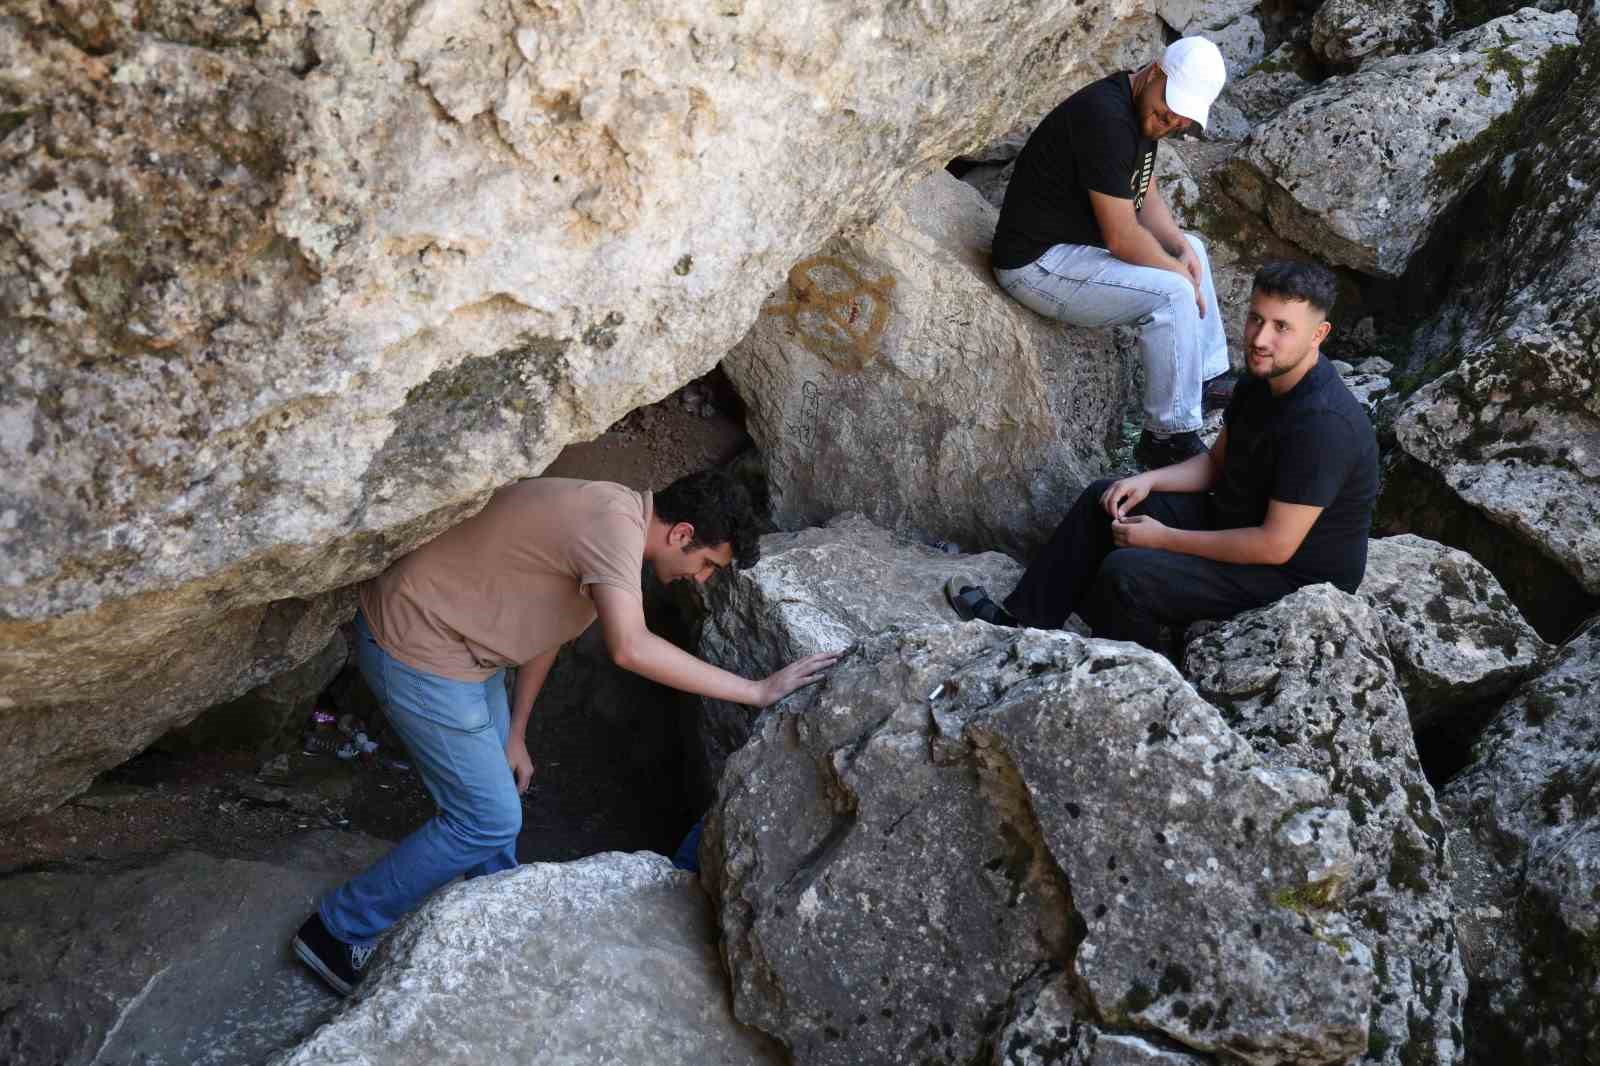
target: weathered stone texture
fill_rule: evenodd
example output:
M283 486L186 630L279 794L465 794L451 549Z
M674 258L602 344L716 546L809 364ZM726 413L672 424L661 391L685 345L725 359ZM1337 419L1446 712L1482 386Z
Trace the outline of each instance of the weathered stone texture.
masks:
M1199 694L1215 705L1269 767L1307 770L1326 782L1335 797L1334 808L1347 815L1356 858L1343 883L1281 893L1277 904L1298 913L1332 913L1347 920L1351 939L1371 950L1376 978L1364 1061L1395 1066L1459 1063L1465 1047L1461 1019L1468 986L1453 923L1452 872L1445 848L1445 827L1418 758L1409 720L1377 610L1327 584L1304 588L1269 607L1247 612L1191 643L1185 665Z
M540 471L561 448L709 369L749 327L775 281L842 226L874 218L907 182L1005 131L1066 79L1083 83L1156 35L1160 22L1132 0L1085 9L1067 2L997 8L970 0L904 7L779 2L485 6L381 0L274 0L243 10L208 0L176 5L17 2L0 17L0 262L0 444L0 689L5 707L30 723L10 735L117 732L115 744L70 739L74 768L37 743L14 742L0 817L55 802L148 737L261 681L263 661L234 620L272 601L312 596L362 578L478 508L496 486ZM198 633L226 632L202 667L179 669ZM229 678L188 692L152 682L164 672Z
M698 651L706 660L747 677L762 677L798 658L825 651L839 651L892 626L916 626L956 619L941 590L948 577L961 576L1001 596L1010 591L1023 569L1013 559L998 553L955 556L897 537L856 515L839 517L826 527L763 537L761 562L749 569L727 574L708 586ZM699 732L703 775L714 790L728 755L747 741L756 712L750 708L704 699ZM807 689L790 696L784 706L806 707L815 690Z
M1358 863L1350 817L1317 773L1266 766L1162 658L1133 645L968 623L903 630L864 642L832 673L808 708L775 710L730 762L703 849L707 884L717 899L738 1017L784 1040L798 1064L966 1060L998 1035L1010 997L1046 965L1066 966L1089 1014L1120 1030L1154 1034L1243 1063L1342 1062L1367 1046L1374 959L1336 910L1293 910L1274 901L1282 893L1349 892Z
M1112 331L1067 328L1004 297L993 279L987 255L996 219L995 210L964 183L941 171L913 187L861 235L834 239L792 269L786 284L769 297L758 323L722 363L747 405L750 428L767 461L775 518L784 529L816 525L841 512L858 511L880 525L921 536L1016 551L1040 545L1053 528L1062 505L1105 469L1129 402L1133 375Z
M1453 37L1434 51L1371 61L1351 76L1330 78L1257 128L1229 171L1230 187L1254 209L1267 214L1278 233L1326 260L1379 276L1398 277L1445 213L1509 150L1508 134L1516 129L1518 108L1549 84L1547 61L1576 46L1577 17L1569 12L1550 14L1526 9Z
M1424 728L1445 722L1453 710L1492 705L1506 696L1550 649L1507 598L1493 574L1465 553L1410 534L1370 540L1366 573L1358 594L1377 610L1413 727Z
M564 864L535 864L452 886L436 896L391 936L353 1004L292 1053L273 1059L275 1066L477 1064L495 1066L528 1063L658 1066L687 1063L715 1066L780 1066L784 1057L769 1039L738 1024L730 1014L710 909L692 875L673 869L661 855L610 853Z
M1311 27L1311 46L1320 57L1337 67L1356 66L1367 60L1395 54L1421 51L1439 44L1442 26L1451 14L1447 0L1408 0L1400 4L1382 0L1325 0L1313 16Z
M1452 827L1451 846L1463 871L1458 887L1462 935L1467 947L1473 985L1468 1021L1473 1035L1471 1062L1485 1064L1504 1062L1586 1062L1600 1044L1600 850L1600 656L1600 625L1592 624L1563 647L1549 669L1528 682L1504 708L1477 745L1475 763L1447 785L1441 796Z

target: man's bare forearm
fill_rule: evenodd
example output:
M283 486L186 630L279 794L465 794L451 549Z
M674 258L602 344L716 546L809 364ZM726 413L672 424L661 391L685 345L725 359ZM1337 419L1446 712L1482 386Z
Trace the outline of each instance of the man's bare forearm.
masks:
M1216 531L1186 530L1167 527L1160 548L1225 563L1265 565L1280 565L1287 561L1281 554L1281 548L1261 525Z
M1144 205L1137 215L1140 225L1151 233L1162 248L1175 258L1181 258L1188 245L1181 230L1153 183Z
M518 670L513 695L510 735L514 738L524 738L533 705L548 675L559 650L547 653L525 663Z
M1165 249L1152 231L1144 225L1129 226L1119 237L1116 247L1109 249L1116 258L1132 264L1168 270L1187 278L1188 274L1182 263Z
M710 698L759 707L765 703L761 683L723 670L688 653L652 633L645 631L632 636L625 647L613 652L614 661L625 669L672 688Z

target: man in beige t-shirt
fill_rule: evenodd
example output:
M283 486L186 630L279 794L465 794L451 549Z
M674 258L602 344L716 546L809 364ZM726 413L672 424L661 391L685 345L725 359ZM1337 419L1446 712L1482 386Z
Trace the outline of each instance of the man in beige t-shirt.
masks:
M608 650L617 665L671 687L722 700L762 707L819 678L838 656L812 656L757 682L720 670L649 632L644 619L641 576L646 561L661 581L706 580L722 568L756 562L758 519L744 485L725 473L705 472L685 477L653 496L610 483L534 478L505 487L475 516L412 552L361 587L357 622L357 664L411 753L440 812L365 872L326 895L292 941L296 954L337 991L350 993L379 935L434 889L459 875L475 876L516 866L515 847L522 812L519 794L527 789L534 770L524 738L533 703L561 646L599 619ZM518 668L514 694L506 699L505 668Z

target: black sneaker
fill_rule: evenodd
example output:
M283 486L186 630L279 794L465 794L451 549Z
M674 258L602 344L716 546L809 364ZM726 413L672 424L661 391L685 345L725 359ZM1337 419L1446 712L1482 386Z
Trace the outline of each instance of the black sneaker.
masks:
M362 976L362 971L374 952L374 947L356 947L339 940L328 931L318 913L313 913L301 927L292 942L295 954L332 988L341 995L349 996Z
M991 598L984 587L965 584L960 577L950 577L944 587L945 596L952 608L963 621L978 619L997 626L1020 627L1020 622Z
M1227 408L1240 379L1239 372L1230 369L1205 381L1203 385L1203 410L1207 412Z
M1180 463L1207 450L1205 445L1197 432L1175 433L1161 437L1146 429L1141 435L1134 451L1134 459L1144 470L1154 470Z

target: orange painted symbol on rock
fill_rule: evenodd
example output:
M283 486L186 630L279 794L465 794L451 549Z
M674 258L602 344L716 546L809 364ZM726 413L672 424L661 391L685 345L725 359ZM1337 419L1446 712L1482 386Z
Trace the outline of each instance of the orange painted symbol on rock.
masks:
M848 262L834 256L816 256L796 264L787 275L791 301L763 308L763 314L780 315L789 319L793 334L805 348L837 366L859 369L866 366L878 353L879 342L888 322L895 279L891 274L876 280L869 280Z

